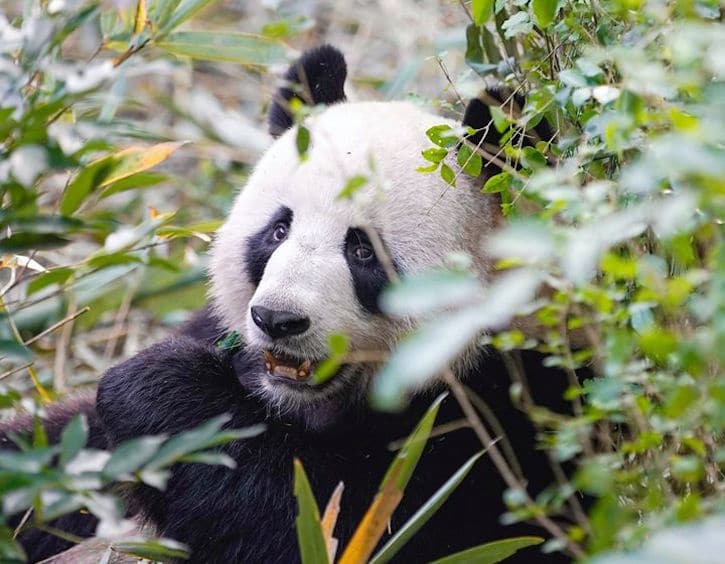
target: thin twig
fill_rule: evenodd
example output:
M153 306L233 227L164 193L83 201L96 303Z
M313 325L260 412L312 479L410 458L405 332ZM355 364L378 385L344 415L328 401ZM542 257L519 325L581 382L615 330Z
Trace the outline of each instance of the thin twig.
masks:
M117 57L113 61L113 67L115 68L119 66L128 59L135 54L142 50L150 41L150 39L147 39L138 45L129 49Z
M460 104L465 107L465 102L458 91L445 66L441 58L436 56L436 60L447 81L457 98Z
M512 468L513 471L521 481L525 481L525 476L514 450L513 446L506 433L504 428L498 420L493 411L483 399L466 386L464 386L466 393L496 435L501 439L501 446L508 463Z
M382 266L390 282L396 283L399 282L400 278L395 268L388 252L377 231L368 225L364 225L363 228L367 235L373 248L375 254Z
M56 353L54 361L54 372L53 377L54 389L59 392L65 391L65 368L67 359L67 355L73 333L74 323L72 322L64 326L63 330L56 344ZM69 302L68 311L73 312L76 308L76 301L71 293ZM86 307L74 316L76 317L90 308Z
M458 381L450 368L443 371L443 378L451 390L472 427L484 447L487 447L489 455L499 473L510 488L521 491L525 498L526 505L531 506L535 505L523 484L518 480L480 419L464 390L462 384ZM578 544L569 539L564 530L547 515L537 514L532 518L553 536L564 543L569 553L576 558L584 557L584 552Z
M20 533L24 525L26 524L33 512L33 507L27 509L19 523L14 530L13 535L13 539L16 539Z
M90 310L90 306L86 306L79 311L71 313L63 319L52 325L42 332L26 341L22 344L28 346L36 342L57 329L67 324L71 324L76 318ZM69 311L73 308L69 307Z
M125 323L131 308L135 294L136 294L137 284L134 283L124 297L117 312L114 320L112 336L106 343L104 350L103 359L103 364L109 364L117 347L121 335L127 333L124 328Z
M30 362L20 366L16 367L9 370L1 374L0 375L0 381L14 374L22 371L33 366L34 362Z
M508 352L501 355L509 374L514 382L520 386L524 410L530 410L536 406L532 395L522 366L518 354L515 359ZM577 523L587 531L591 531L588 519L580 502L573 494L567 498L567 502ZM545 451L553 474L560 486L566 485L568 481L559 463L554 458L550 450L545 448Z
M41 383L36 372L31 362L31 364L27 366L28 373L35 388L44 404L48 404L52 401L50 396ZM19 344L24 345L23 339L10 311L0 295L0 311L4 311L5 315L14 337Z
M459 3L463 9L469 19L472 23L476 23L475 22L470 10L469 10L468 6L466 6L465 0L459 0Z

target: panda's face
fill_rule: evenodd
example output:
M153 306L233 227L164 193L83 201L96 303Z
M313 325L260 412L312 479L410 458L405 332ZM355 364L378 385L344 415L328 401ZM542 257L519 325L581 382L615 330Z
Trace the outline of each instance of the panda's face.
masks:
M345 393L350 399L363 394L375 365L347 363L329 383L318 387L311 384L316 364L328 356L328 338L337 332L347 336L352 353L366 352L371 359L391 349L402 332L411 329L410 320L392 320L381 313L377 303L392 268L399 274L411 274L443 263L450 254L463 251L470 255L484 278L487 265L479 250L480 237L493 228L496 204L481 195L462 174L455 189L444 184L437 175L415 172L421 161L420 152L430 146L424 131L446 120L403 103L353 103L335 105L307 121L312 140L307 157L301 161L296 146L296 128L282 135L264 155L237 200L227 221L218 234L211 259L212 291L216 311L228 328L244 335L248 351L258 353L259 369L254 380L261 394L283 406L320 401ZM369 180L350 200L338 197L346 182L356 175Z

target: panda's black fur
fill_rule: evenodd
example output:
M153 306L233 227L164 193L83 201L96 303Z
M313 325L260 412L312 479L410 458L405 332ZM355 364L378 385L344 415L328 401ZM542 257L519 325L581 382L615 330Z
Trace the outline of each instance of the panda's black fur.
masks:
M192 550L191 562L293 563L299 560L295 527L296 503L292 488L293 458L302 460L320 507L325 505L338 482L344 482L345 488L335 534L343 548L375 493L393 455L388 445L408 435L437 394L431 391L417 395L401 414L383 414L362 406L333 415L335 422L315 431L295 425L295 421L269 409L263 400L251 394L245 378L259 360L243 350L227 350L216 344L225 331L208 307L197 314L180 332L108 371L100 381L96 402L84 400L71 409L51 408L47 422L53 439L75 411L85 411L90 421L92 446L112 448L124 440L149 434L174 433L190 429L220 414L230 414L229 427L240 428L263 422L268 429L257 437L230 443L222 449L238 463L236 469L198 464L178 464L163 492L143 486L130 494L129 504L140 517L152 523L159 534L185 542ZM425 562L484 542L521 535L545 535L540 527L525 523L502 526L504 481L485 455L446 503L396 557L397 562ZM554 481L545 453L537 448L536 430L509 398L510 377L500 354L492 350L483 350L464 383L486 400L505 430L528 481L528 490L533 496ZM466 427L431 438L389 528L393 534L467 459L483 448L472 430ZM344 99L345 66L339 51L325 47L307 53L285 76L298 86L304 74L309 103L333 103ZM526 351L515 355L529 379L535 401L556 411L567 411L562 395L568 380L559 370L544 367L538 354ZM31 531L20 536L32 562L40 560L68 547L64 541ZM281 89L270 110L270 129L277 136L293 122L284 104L295 94L293 83ZM91 535L95 520L77 513L54 524L81 536ZM545 556L536 547L519 552L512 561L527 562L569 561L561 552ZM436 424L459 422L464 418L455 400L449 397L443 402ZM469 106L466 120L474 126L488 115L486 105ZM264 252L260 252L248 270L264 269ZM11 430L29 429L29 420L13 422Z

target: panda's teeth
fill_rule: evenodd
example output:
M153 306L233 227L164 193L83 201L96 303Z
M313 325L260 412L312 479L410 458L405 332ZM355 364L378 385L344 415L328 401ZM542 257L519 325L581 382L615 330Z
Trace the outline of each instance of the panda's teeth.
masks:
M276 375L295 380L299 380L296 369L292 367L280 365L274 366L274 374Z
M312 366L312 362L308 360L303 361L298 367L291 366L284 360L277 358L274 354L266 350L263 353L266 368L268 373L297 381L304 381L309 378Z

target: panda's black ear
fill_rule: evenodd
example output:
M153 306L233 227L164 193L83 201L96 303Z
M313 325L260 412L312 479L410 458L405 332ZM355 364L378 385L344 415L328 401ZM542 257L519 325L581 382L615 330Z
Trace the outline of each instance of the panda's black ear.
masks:
M293 117L289 105L290 100L297 98L307 105L323 104L328 105L345 100L344 85L347 74L347 69L344 57L339 50L329 45L324 45L304 52L300 58L291 65L284 76L284 84L275 93L270 109L268 120L270 134L276 138L293 125Z
M497 153L503 133L498 131L494 123L490 107L499 107L504 114L515 119L520 116L526 101L524 96L518 93L513 93L503 85L495 84L486 88L478 97L471 100L466 108L462 123L476 131L465 136L468 141L490 153ZM521 143L525 146L533 146L537 140L551 141L554 135L549 124L546 120L541 120L537 125L524 134L523 140L520 139L522 132L517 132L512 138L512 144ZM501 171L494 163L488 163L487 170L494 174Z

